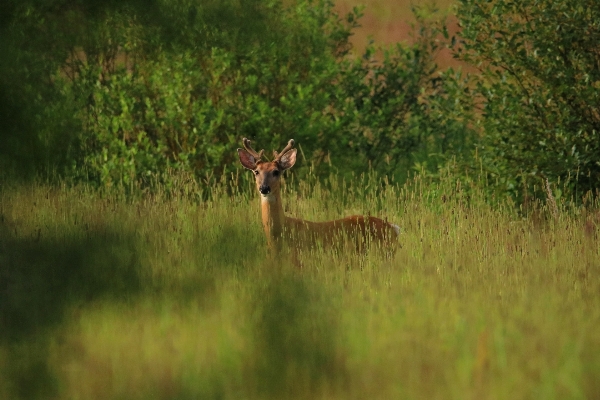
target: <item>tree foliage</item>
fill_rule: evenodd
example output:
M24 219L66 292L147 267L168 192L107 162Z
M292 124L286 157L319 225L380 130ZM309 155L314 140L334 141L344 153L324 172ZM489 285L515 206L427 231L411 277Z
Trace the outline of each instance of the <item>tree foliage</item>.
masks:
M4 100L24 111L18 130L30 123L31 143L26 145L17 131L1 133L20 145L10 149L24 152L33 142L43 156L32 157L33 168L55 167L62 174L107 185L152 181L169 169L188 171L200 177L236 170L235 151L244 135L267 149L277 149L292 136L303 150L299 167L318 164L320 172L327 175L332 167L343 174L360 173L371 167L380 173L403 177L414 164L436 167L443 157L431 161L430 155L453 151L466 152L468 141L464 123L445 118L443 110L453 104L433 62L439 28L423 18L414 45L399 44L381 53L373 43L360 57L351 52L349 38L359 23L359 8L340 18L329 1L296 1L285 7L280 1L210 1L180 0L77 2L32 0L12 5L6 43L19 60L8 64L2 84L13 92ZM36 66L24 74L20 66ZM4 160L21 163L5 154Z
M474 75L473 90L468 93L482 107L481 122L483 137L479 151L486 169L503 188L517 192L525 186L540 185L542 179L565 187L577 197L600 188L600 3L593 0L571 0L567 1L533 0L518 1L502 0L491 1L475 0L461 0L457 10L462 28L462 49L458 56L480 69L481 73Z

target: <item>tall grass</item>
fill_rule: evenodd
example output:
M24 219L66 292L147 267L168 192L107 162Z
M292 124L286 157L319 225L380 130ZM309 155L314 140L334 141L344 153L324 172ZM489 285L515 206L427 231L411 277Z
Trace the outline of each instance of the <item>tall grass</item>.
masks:
M366 176L350 182L292 182L285 187L284 201L288 214L318 221L356 212L384 216L403 227L398 249L392 261L371 254L357 264L355 254L308 254L302 269L285 259L270 261L260 224L259 203L251 182L243 175L233 192L220 183L182 183L179 196L167 191L125 198L117 193L100 194L83 188L3 185L0 198L0 398L104 399L109 398L150 399L337 398L341 399L438 398L451 399L600 398L600 264L598 203L575 209L559 203L556 218L542 205L523 218L509 205L487 205L476 185L465 187L450 177L434 184L418 178L402 187Z

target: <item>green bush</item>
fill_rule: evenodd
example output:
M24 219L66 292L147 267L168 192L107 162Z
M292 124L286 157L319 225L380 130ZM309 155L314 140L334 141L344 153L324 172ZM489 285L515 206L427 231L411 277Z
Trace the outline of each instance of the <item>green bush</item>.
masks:
M445 117L445 109L453 104L446 92L445 81L437 75L433 57L437 49L438 27L422 17L415 45L395 45L380 56L373 43L360 58L352 53L349 39L361 15L357 8L342 19L334 11L330 1L298 1L284 7L281 2L236 1L208 2L162 0L150 3L144 8L137 2L87 4L82 2L75 6L60 0L54 0L49 10L35 1L25 6L15 6L14 16L25 21L21 29L31 38L45 30L61 32L53 51L43 50L48 59L38 73L39 86L49 93L40 97L34 89L28 97L39 97L41 120L64 121L60 124L36 125L32 130L45 133L39 147L51 155L41 167L57 167L65 175L106 185L169 181L168 169L192 172L196 177L217 176L238 169L235 149L245 135L262 148L277 149L293 136L303 153L295 173L301 173L316 164L321 175L328 176L333 170L347 176L373 168L379 173L404 178L415 165L436 169L447 153L465 152L469 138L463 122ZM63 152L49 151L46 143L54 143L52 149L63 147ZM50 15L55 24L45 23Z
M474 83L468 95L482 107L481 124L484 133L479 152L484 168L502 188L521 196L527 187L543 187L544 180L567 189L576 199L600 187L600 53L597 48L600 41L600 3L592 0L572 0L559 2L547 0L507 1L461 0L457 10L461 25L463 45L458 57L480 68L481 73L473 76Z

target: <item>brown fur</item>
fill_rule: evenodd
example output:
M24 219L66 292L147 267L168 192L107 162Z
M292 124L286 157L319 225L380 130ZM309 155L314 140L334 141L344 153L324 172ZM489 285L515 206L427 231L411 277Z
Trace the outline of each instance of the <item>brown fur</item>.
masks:
M273 162L264 162L256 159L260 155L251 149L247 150L238 149L240 160L243 166L251 170L255 175L257 188L261 194L262 223L270 247L277 252L281 249L283 241L289 243L296 247L313 247L319 244L326 247L337 246L343 243L350 243L359 251L371 243L375 243L382 247L389 247L397 239L397 232L393 225L377 217L353 215L342 219L324 222L313 222L285 216L281 199L280 188L280 181L283 171L292 167L296 159L296 148L280 154ZM269 192L265 194L261 192L261 188L269 187Z

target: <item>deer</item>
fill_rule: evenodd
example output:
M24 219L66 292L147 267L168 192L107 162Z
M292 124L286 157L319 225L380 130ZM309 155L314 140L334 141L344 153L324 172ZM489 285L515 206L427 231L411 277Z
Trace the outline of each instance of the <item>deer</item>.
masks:
M287 144L281 152L274 151L274 158L271 162L263 160L264 150L257 152L252 149L250 140L243 138L243 148L237 148L240 161L243 167L251 171L254 175L261 202L262 224L267 240L268 247L276 254L280 253L285 242L295 250L299 247L314 247L320 243L323 247L339 246L344 239L354 245L357 251L364 249L366 245L376 244L381 248L390 249L400 234L400 227L382 219L371 216L354 215L339 219L323 222L315 222L292 217L285 215L281 197L281 179L283 172L293 167L296 161L297 151L294 147L294 140L290 139Z

